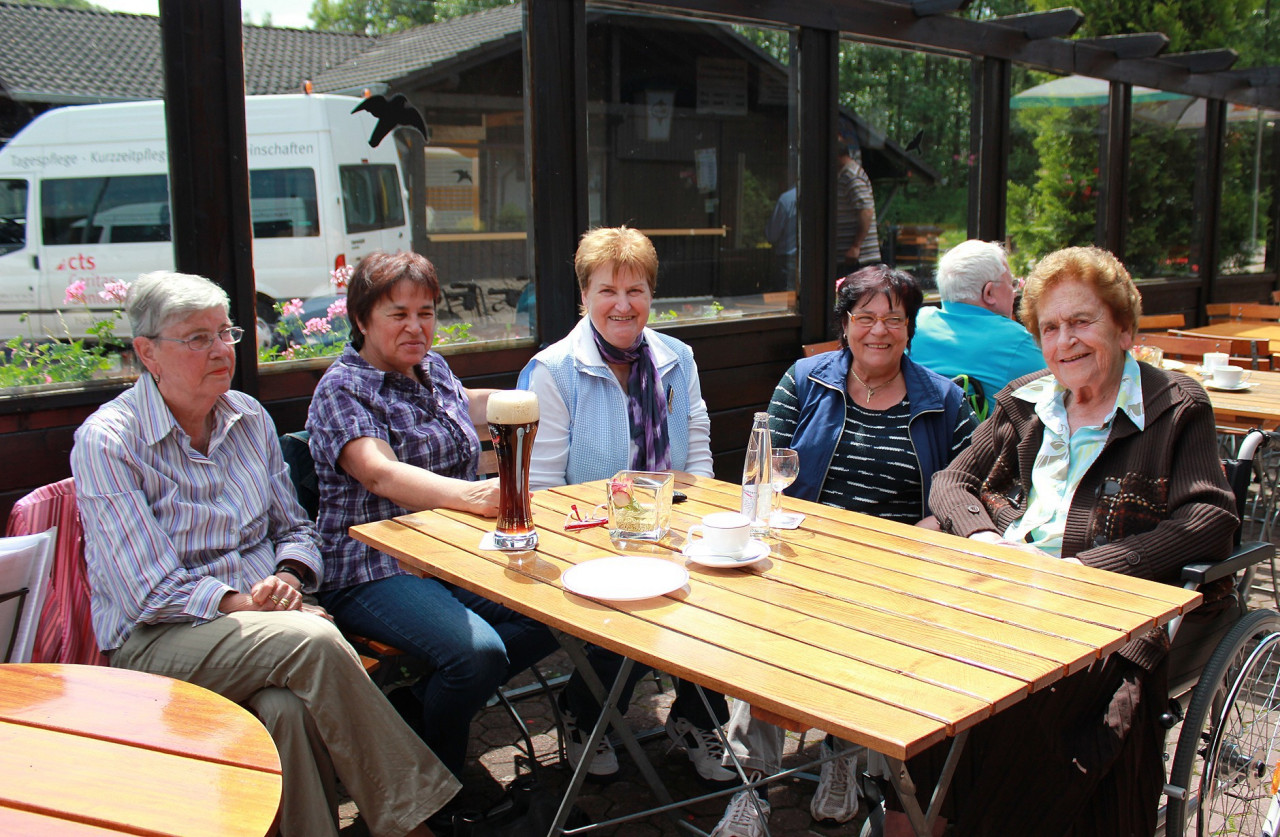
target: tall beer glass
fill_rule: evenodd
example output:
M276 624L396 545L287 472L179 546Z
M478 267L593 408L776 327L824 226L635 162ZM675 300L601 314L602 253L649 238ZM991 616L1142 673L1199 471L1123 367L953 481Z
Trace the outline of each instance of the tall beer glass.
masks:
M502 550L521 551L537 548L538 537L532 520L528 482L532 448L539 421L539 406L536 394L526 391L512 390L492 393L487 402L487 419L497 457L500 492L497 526L494 536L495 547Z

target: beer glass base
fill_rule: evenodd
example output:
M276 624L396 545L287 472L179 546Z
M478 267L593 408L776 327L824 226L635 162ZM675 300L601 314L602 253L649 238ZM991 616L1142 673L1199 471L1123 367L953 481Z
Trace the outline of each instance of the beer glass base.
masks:
M498 550L507 551L526 551L536 549L538 542L537 530L524 534L515 535L494 531L493 536L494 545Z

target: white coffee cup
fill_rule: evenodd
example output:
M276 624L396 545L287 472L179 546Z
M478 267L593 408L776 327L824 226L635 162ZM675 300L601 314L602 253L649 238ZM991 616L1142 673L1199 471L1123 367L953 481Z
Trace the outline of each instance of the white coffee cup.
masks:
M737 557L744 553L750 540L751 520L741 513L725 511L705 515L699 523L689 528L688 541L691 546L695 543L695 535L700 536L703 550L711 554L732 557Z
M1242 384L1244 379L1245 370L1239 367L1226 365L1228 366L1217 366L1212 369L1212 381L1214 385L1222 387L1234 388Z
M1210 352L1203 355L1203 367L1207 372L1220 367L1225 367L1229 365L1229 354L1220 352Z

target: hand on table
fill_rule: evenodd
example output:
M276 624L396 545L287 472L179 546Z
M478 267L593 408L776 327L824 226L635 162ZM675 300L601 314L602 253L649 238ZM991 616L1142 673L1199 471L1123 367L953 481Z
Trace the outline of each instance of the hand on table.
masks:
M461 490L460 500L463 505L463 510L489 517L496 517L498 512L499 496L499 480L494 478L467 483Z

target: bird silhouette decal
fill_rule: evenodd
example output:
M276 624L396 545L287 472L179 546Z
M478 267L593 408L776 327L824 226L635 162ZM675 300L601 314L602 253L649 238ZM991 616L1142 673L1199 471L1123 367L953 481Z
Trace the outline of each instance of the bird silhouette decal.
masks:
M473 180L470 170L462 169L457 169L453 170L457 177L457 183L467 182L472 184Z
M369 140L370 147L377 147L386 136L397 127L402 126L417 130L426 141L430 142L430 130L420 113L409 104L407 98L402 94L395 94L389 99L381 95L372 95L361 101L351 112L355 113L364 109L378 120Z
M915 151L920 149L924 136L925 131L921 128L913 137L906 146L904 150L907 152Z

